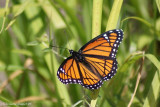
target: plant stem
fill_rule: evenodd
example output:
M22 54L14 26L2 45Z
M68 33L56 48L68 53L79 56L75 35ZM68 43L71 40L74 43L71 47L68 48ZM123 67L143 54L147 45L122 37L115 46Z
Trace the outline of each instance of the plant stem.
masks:
M101 32L101 26L102 12L102 8L103 0L93 0L93 11L92 20L93 18L92 23L92 38L93 38L100 34ZM90 106L93 107L97 106L96 105L97 100L99 92L99 88L98 90L93 90L91 94L91 102Z
M101 26L102 12L102 8L103 0L93 0L93 11L92 20L93 18L92 23L92 38L93 38L100 34L101 32Z

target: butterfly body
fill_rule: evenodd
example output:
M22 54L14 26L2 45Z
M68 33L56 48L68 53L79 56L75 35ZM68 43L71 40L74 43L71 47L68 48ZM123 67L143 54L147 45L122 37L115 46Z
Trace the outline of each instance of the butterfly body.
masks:
M103 83L103 81L111 79L116 73L117 71L117 64L116 55L119 45L121 42L123 38L123 31L119 29L115 29L104 33L98 36L91 40L83 46L80 48L78 52L71 50L69 50L71 56L69 57L62 63L57 72L57 75L60 81L65 84L79 84L86 88L91 89L98 89Z
M69 51L73 58L76 58L77 61L82 62L86 59L83 57L82 53L71 50L69 50Z

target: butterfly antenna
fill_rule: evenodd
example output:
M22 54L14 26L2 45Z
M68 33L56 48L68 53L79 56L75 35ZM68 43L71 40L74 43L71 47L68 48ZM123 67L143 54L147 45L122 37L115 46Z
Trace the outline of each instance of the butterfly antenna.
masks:
M53 49L52 50L53 52L60 57L64 58L64 59L68 58L61 55ZM60 47L50 45L50 47L54 48L52 47L57 48L67 49L70 50L68 48Z
M60 47L50 45L50 47L59 48L70 50L68 48Z

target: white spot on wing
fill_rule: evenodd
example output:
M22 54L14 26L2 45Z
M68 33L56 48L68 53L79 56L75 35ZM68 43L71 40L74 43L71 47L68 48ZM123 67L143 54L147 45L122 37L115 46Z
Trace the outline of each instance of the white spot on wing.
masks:
M102 35L105 37L108 35L106 34Z

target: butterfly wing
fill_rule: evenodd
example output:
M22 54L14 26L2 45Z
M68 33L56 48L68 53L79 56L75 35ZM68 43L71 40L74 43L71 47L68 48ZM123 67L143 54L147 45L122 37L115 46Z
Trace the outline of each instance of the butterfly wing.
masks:
M57 75L60 81L65 84L72 83L81 83L81 81L78 81L81 79L81 75L79 73L79 69L78 69L76 60L71 56L69 57L62 63L57 72Z
M117 70L117 64L118 64L116 60L116 55L119 45L121 42L123 38L123 31L119 29L115 29L104 33L98 36L90 41L82 47L79 51L83 56L84 58L85 56L85 61L90 68L91 68L90 72L91 72L97 76L101 80L97 81L97 84L99 81L108 80L114 76L116 74ZM95 87L95 88L99 87L96 85L98 87ZM96 84L92 84L94 85ZM91 86L92 88L92 85Z
M57 75L60 81L65 84L81 84L83 87L91 89L95 89L103 84L102 83L102 82L94 73L90 72L87 66L80 62L78 62L78 60L71 56L72 57L68 57L61 65L58 70Z

